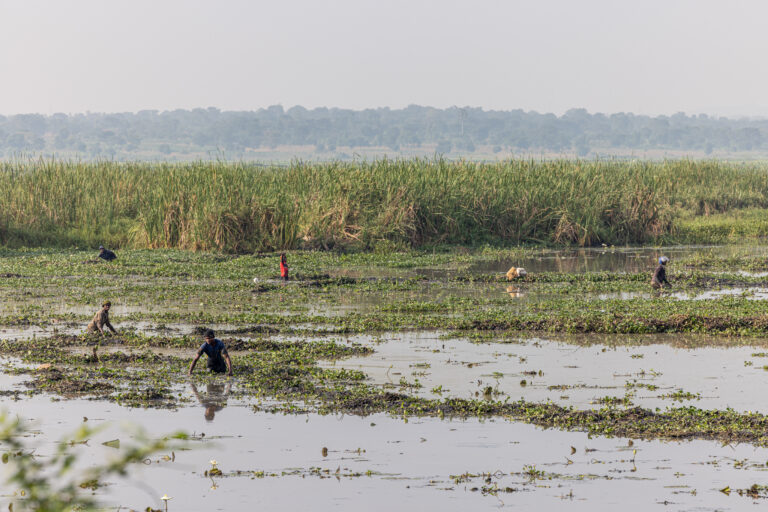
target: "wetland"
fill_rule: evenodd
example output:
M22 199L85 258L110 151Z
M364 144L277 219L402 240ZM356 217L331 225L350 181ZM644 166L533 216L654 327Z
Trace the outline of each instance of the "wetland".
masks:
M759 391L768 376L767 247L752 245L647 248L511 249L487 248L371 252L289 251L292 280L280 281L277 253L228 254L174 250L122 250L114 263L93 263L90 251L34 248L0 250L0 398L7 413L25 418L24 446L43 461L67 442L83 467L116 453L115 440L155 439L183 429L185 444L149 454L125 473L91 485L87 490L105 509L236 510L258 506L290 510L323 502L342 510L438 507L448 510L475 508L626 508L642 511L657 505L679 510L740 510L764 499L768 464L768 402ZM201 364L191 378L185 372L208 327L227 345L233 364L233 377L209 374ZM117 335L85 334L86 325L104 300L112 300L111 320ZM674 288L656 293L648 284L656 259L671 256L669 274ZM511 265L527 268L527 276L509 283L503 274ZM0 498L24 506L23 488L15 488ZM84 442L73 442L73 432L85 425L95 428ZM143 428L140 436L125 423Z

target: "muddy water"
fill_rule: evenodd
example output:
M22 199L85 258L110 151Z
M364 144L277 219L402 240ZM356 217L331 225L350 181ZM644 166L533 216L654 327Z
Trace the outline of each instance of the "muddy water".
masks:
M750 300L768 300L768 288L762 287L731 287L714 290L681 292L672 292L668 291L658 292L613 292L597 294L596 295L584 294L585 297L593 296L598 299L614 299L629 300L635 298L650 298L655 296L675 299L680 300L711 300L726 297L743 297Z
M579 408L601 407L600 398L629 396L632 404L648 408L690 405L706 409L724 409L729 407L741 411L757 411L768 414L768 397L754 391L764 387L768 379L768 358L764 348L744 347L706 347L693 349L677 348L663 341L663 337L636 337L640 346L609 347L598 345L584 347L539 338L523 339L513 344L475 344L463 339L441 339L440 333L399 333L379 338L375 343L368 337L355 337L350 340L373 346L374 354L325 364L362 370L378 385L400 388L402 378L409 384L419 383L421 388L402 388L425 397L456 396L470 398L481 397L488 386L492 388L496 399L525 400L535 402L550 401ZM691 397L674 395L679 389L697 396Z
M13 341L18 340L26 340L38 337L46 337L58 334L69 335L85 334L87 322L82 322L59 322L41 326L37 325L6 327L0 327L0 339ZM194 325L183 323L166 323L159 325L153 322L118 322L113 319L112 321L118 331L125 329L134 330L148 335L161 333L166 334L192 334L196 332ZM233 325L213 325L212 328L232 328Z
M570 273L608 271L638 272L653 269L660 256L670 257L674 262L676 258L710 254L714 253L720 256L743 254L768 255L768 247L749 247L727 246L712 247L704 246L677 246L664 248L586 248L570 250L554 250L537 252L530 256L479 263L470 267L470 272L486 273L491 272L505 272L512 266L523 267L530 272L566 272Z
M170 495L169 511L226 510L412 510L416 509L456 511L504 508L523 510L616 510L645 511L667 503L675 510L739 510L753 505L751 499L719 492L723 487L746 488L765 479L768 450L746 446L723 446L707 442L676 443L637 441L629 448L627 439L588 438L585 434L554 431L503 421L442 421L435 419L411 419L408 423L382 415L364 417L307 415L298 417L256 413L244 403L231 403L218 411L211 422L204 417L204 406L183 408L177 411L131 410L113 405L89 402L51 402L43 397L22 402L3 402L3 406L32 419L37 433L29 440L41 455L52 452L56 442L81 425L85 415L90 425L114 424L76 449L88 460L104 460L116 451L100 443L116 439L127 445L132 435L115 426L126 420L140 424L153 436L182 428L195 435L189 450L158 454L145 464L136 466L127 480L112 478L96 495L110 506L125 506L143 510L147 505L162 509L161 495ZM515 489L510 494L482 495L483 485ZM479 476L457 483L451 475L492 473L489 484ZM225 477L204 477L214 458ZM534 478L522 472L531 465L543 473ZM254 470L277 475L254 478Z
M722 257L737 255L768 255L768 246L671 246L662 248L642 247L606 247L592 248L536 250L521 256L500 257L495 260L478 262L460 270L461 274L468 273L480 274L497 273L504 273L511 267L522 267L531 272L565 272L570 273L612 271L636 272L648 270L652 270L661 256L670 257L673 261L678 258L712 254ZM347 268L328 271L333 277L376 278L400 278L417 276L431 280L441 280L460 271L453 265L438 265L433 267L418 267L410 269L401 269L385 267L365 267Z

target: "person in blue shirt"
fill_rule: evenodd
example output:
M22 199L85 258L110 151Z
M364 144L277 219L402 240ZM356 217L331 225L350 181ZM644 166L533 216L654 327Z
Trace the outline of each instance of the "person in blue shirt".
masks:
M200 357L205 353L208 357L207 368L215 373L223 373L226 371L231 377L232 373L232 366L230 358L224 343L220 340L215 338L215 334L213 330L209 329L204 334L205 341L199 349L188 370L188 374L191 375Z

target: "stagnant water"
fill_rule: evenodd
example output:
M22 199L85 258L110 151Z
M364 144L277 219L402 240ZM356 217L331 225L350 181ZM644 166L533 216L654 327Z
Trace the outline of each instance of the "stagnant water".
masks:
M741 411L755 411L768 414L768 397L754 391L768 383L768 354L764 348L745 346L726 348L706 345L716 339L697 337L700 348L675 347L676 335L637 336L625 335L598 338L632 344L609 347L601 344L589 346L559 342L541 338L521 339L513 343L476 344L464 339L443 339L440 333L397 333L374 338L359 336L348 340L372 346L376 352L370 355L320 364L364 371L378 385L399 387L402 378L410 384L418 383L422 386L410 392L429 397L456 396L469 398L482 397L485 388L491 385L496 399L525 400L533 402L550 401L579 408L601 407L600 398L629 396L632 404L651 409L687 405L708 409L732 408ZM681 398L680 389L696 397Z
M253 411L248 404L222 399L222 389L212 390L220 407L213 418L205 414L207 402L175 411L128 409L106 403L81 401L56 402L40 397L18 403L5 401L2 406L31 418L39 433L27 440L41 457L55 449L57 440L64 439L86 419L89 426L112 425L75 449L89 460L106 460L115 450L101 443L118 439L125 445L133 435L118 428L121 422L139 423L154 437L180 428L194 434L188 449L161 453L134 467L127 480L110 479L96 494L105 504L143 510L147 505L162 509L161 495L170 495L169 511L210 510L436 510L459 511L504 508L523 510L613 510L644 511L658 507L674 510L739 510L753 506L753 499L719 491L724 488L743 489L766 479L768 449L703 442L630 441L620 438L590 438L585 434L548 430L503 420L465 421L411 418L408 422L383 415L363 416L285 416ZM214 458L224 477L203 476ZM482 493L482 488L495 486L512 490L495 496ZM457 482L452 475L490 473L491 477L473 477ZM14 490L6 489L0 503Z
M673 246L662 248L634 248L616 247L584 248L569 250L550 250L538 251L529 256L511 259L503 258L495 261L479 263L469 268L471 272L485 273L490 272L505 272L512 266L522 267L531 272L565 272L569 273L606 271L615 272L633 272L652 271L661 256L670 257L673 265L677 258L714 254L721 257L737 255L768 255L768 247L760 246L741 247L737 246Z

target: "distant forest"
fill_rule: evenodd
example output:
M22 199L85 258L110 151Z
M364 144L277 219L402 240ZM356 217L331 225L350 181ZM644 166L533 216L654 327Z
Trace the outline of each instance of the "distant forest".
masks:
M730 118L680 114L653 117L623 113L607 115L590 113L583 109L573 109L560 116L521 111L490 111L477 108L437 108L412 106L402 109L377 108L358 111L334 108L318 108L311 110L298 106L286 110L279 105L256 111L222 111L216 108L164 111L147 110L136 113L104 113L0 116L0 157L9 158L28 154L58 155L83 158L196 158L217 153L238 158L258 150L301 145L302 151L332 156L336 153L377 148L396 155L416 151L443 154L532 154L538 152L575 154L583 157L614 151L639 150L689 151L707 155L717 152L768 152L768 120Z

